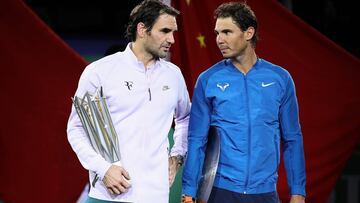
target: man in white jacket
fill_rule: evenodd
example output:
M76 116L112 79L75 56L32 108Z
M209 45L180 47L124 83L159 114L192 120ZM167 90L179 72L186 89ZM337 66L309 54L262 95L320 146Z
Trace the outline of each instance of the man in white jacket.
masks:
M176 16L180 13L173 8L156 0L145 0L133 9L130 15L129 24L127 28L127 36L131 41L123 52L118 52L94 62L87 66L81 76L75 95L81 97L87 92L92 93L101 86L105 94L109 109L118 137L120 149L122 167L111 164L94 151L73 106L67 127L68 139L84 168L89 170L89 176L91 181L97 174L101 181L97 181L95 187L91 186L87 202L104 202L108 201L121 202L151 203L156 202L168 202L169 196L169 189L185 154L187 149L187 135L190 105L189 97L185 82L180 70L177 66L162 59L167 56L170 48L174 41L173 33L177 30ZM174 145L169 153L168 133L173 121L175 120Z

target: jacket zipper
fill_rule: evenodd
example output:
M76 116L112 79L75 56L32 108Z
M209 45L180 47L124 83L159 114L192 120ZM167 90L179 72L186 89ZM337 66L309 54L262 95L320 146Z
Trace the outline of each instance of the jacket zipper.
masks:
M145 68L145 73L148 85L148 91L149 101L153 100L152 99L151 90L150 86L151 86L150 80L150 76L148 72L147 68Z
M248 90L248 86L247 73L246 75L244 74L245 89L246 101L247 108L248 126L248 149L247 164L247 168L245 184L245 188L243 193L246 194L247 192L247 188L249 180L250 169L251 147L251 123L250 112L249 95Z
M151 90L149 86L148 91L149 97L149 101L151 101Z

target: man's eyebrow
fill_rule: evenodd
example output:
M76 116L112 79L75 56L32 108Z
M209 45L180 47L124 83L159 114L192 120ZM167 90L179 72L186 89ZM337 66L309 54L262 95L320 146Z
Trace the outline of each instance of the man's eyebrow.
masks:
M159 30L163 32L165 33L168 33L172 31L172 29L168 28L163 28Z
M226 29L218 30L214 29L214 33L216 34L221 33L225 33L232 32L232 30L230 29Z
M232 30L230 29L224 29L220 31L223 33L232 32Z

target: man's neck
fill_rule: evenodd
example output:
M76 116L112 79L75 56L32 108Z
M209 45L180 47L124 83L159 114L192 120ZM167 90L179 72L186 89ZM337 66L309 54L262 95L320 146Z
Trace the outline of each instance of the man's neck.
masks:
M154 64L155 60L155 59L152 55L145 51L143 46L139 43L141 42L133 42L131 48L132 51L139 61L143 62L143 63L145 67L146 68L151 65Z
M238 70L244 74L247 74L256 62L257 61L257 57L255 52L254 49L250 49L252 50L250 50L244 52L248 52L243 54L233 58L231 60L233 64Z

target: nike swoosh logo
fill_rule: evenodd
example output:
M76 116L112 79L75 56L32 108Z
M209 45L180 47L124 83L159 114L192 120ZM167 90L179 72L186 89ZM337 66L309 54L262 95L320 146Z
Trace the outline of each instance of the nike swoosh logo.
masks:
M276 83L275 82L267 83L266 85L263 81L261 85L263 87L267 87L272 85Z
M163 86L162 90L165 91L170 89L170 87L168 86Z

